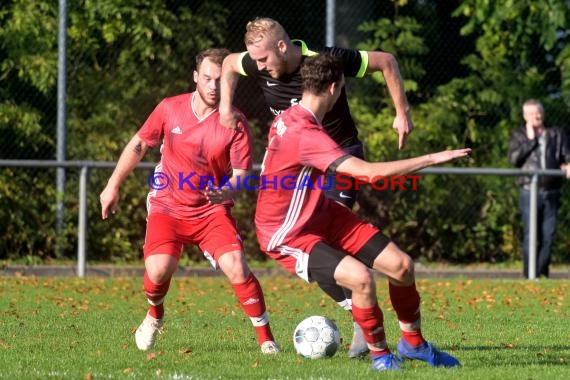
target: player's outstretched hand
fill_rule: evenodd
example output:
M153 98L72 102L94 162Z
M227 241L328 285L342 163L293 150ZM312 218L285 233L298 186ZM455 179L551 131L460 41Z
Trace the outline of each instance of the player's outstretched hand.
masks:
M471 148L461 148L463 149L450 150L442 151L437 153L433 153L431 157L434 165L440 164L456 160L457 159L467 157L471 152Z
M410 115L411 114L407 113L403 115L397 115L394 120L393 124L393 128L398 134L398 147L400 150L404 149L407 141L408 136L409 136L413 129L413 123Z

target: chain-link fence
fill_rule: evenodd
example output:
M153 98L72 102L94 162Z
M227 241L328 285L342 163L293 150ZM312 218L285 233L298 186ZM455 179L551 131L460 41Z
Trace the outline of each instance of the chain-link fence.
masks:
M372 159L392 159L465 144L475 147L475 158L468 166L510 167L506 160L508 136L521 123L520 106L528 96L544 100L548 122L567 128L570 124L570 111L565 99L567 93L562 61L566 35L551 43L537 31L526 38L506 33L502 40L518 45L503 57L485 38L484 32L473 33L479 20L466 10L474 1L463 2L342 0L330 1L175 1L159 2L119 0L115 2L68 2L66 156L68 160L116 161L123 147L162 98L189 90L195 53L211 46L224 46L235 52L244 50L243 36L247 22L261 15L279 20L293 38L301 38L310 46L323 46L330 37L339 46L392 52L398 59L416 125L407 153L397 152L391 126L394 113L391 98L380 75L347 81L354 116ZM477 261L502 261L520 258L520 222L517 193L512 177L429 176L416 193L371 194L369 189L362 194L359 212L387 229L414 256L428 260ZM54 160L56 156L58 6L50 1L13 0L0 7L0 159ZM28 257L32 261L55 256L74 257L76 250L79 169L67 168L66 192L57 195L55 168L0 168L0 234L4 243L0 251L0 259ZM101 222L97 198L111 172L107 169L95 169L90 172L88 202L88 256L100 260L132 260L140 257L144 233L147 172L139 171L123 185L120 216ZM237 89L236 104L250 119L255 136L256 162L261 162L267 124L272 118L255 83L243 78ZM255 196L243 193L235 209L251 256L262 258L255 242L252 218ZM570 229L566 185L557 234L563 238ZM569 253L566 240L558 237L554 251L555 261L568 261ZM55 215L57 201L63 201L65 211L63 231L56 232ZM160 155L154 151L145 160L156 163ZM495 54L496 67L487 60L486 53ZM523 13L520 24L532 28Z

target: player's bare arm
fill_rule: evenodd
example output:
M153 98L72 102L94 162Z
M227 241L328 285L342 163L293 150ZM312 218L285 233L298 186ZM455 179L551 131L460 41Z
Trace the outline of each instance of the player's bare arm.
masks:
M393 123L393 129L398 133L399 139L398 143L399 149L404 149L407 138L413 129L413 123L411 117L409 104L406 96L403 82L397 61L391 53L371 51L368 53L369 65L368 63L367 73L371 73L381 71L384 77L388 89L394 104L396 112L396 116Z
M456 150L448 150L421 156L402 160L387 162L368 162L352 156L344 161L337 167L336 171L342 173L346 173L354 177L367 178L371 179L377 176L382 176L387 177L397 175L404 175L415 172L427 167L444 163L468 156L471 151L470 147Z
M234 53L229 55L224 59L220 81L220 101L219 106L220 120L220 124L228 128L234 129L237 128L237 124L240 119L239 115L232 111L232 106L235 92L239 78L239 65L240 53Z
M106 219L109 215L109 211L114 214L117 210L117 207L120 196L120 187L126 178L138 164L146 153L149 147L136 133L131 139L123 151L115 168L105 188L100 195L100 200L102 212L102 219Z

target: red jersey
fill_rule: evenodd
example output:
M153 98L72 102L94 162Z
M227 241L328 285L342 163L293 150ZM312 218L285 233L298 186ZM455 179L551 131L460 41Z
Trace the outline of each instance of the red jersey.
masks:
M162 141L161 152L161 159L155 169L156 179L159 175L164 179L159 190L156 185L150 188L147 204L149 214L154 213L170 214L179 218L195 218L202 217L222 208L234 205L230 200L224 204L210 204L203 193L209 178L213 178L213 185L218 186L230 177L232 169L251 169L252 159L250 133L247 125L240 122L235 130L226 128L219 123L219 113L217 109L201 118L197 116L193 107L195 92L166 98L155 108L138 132L138 136L151 147L157 147Z
M301 104L289 108L275 119L269 133L269 141L262 167L255 219L256 231L261 248L266 251L271 251L300 234L305 227L309 226L314 215L325 202L332 202L323 196L324 174L331 164L343 157L348 157L338 144L329 137L312 112Z

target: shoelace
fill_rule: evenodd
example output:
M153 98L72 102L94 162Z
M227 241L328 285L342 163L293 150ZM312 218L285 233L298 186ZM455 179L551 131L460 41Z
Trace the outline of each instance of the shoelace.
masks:
M158 320L154 321L145 320L145 325L161 334L163 333L163 329L164 325L159 322Z

